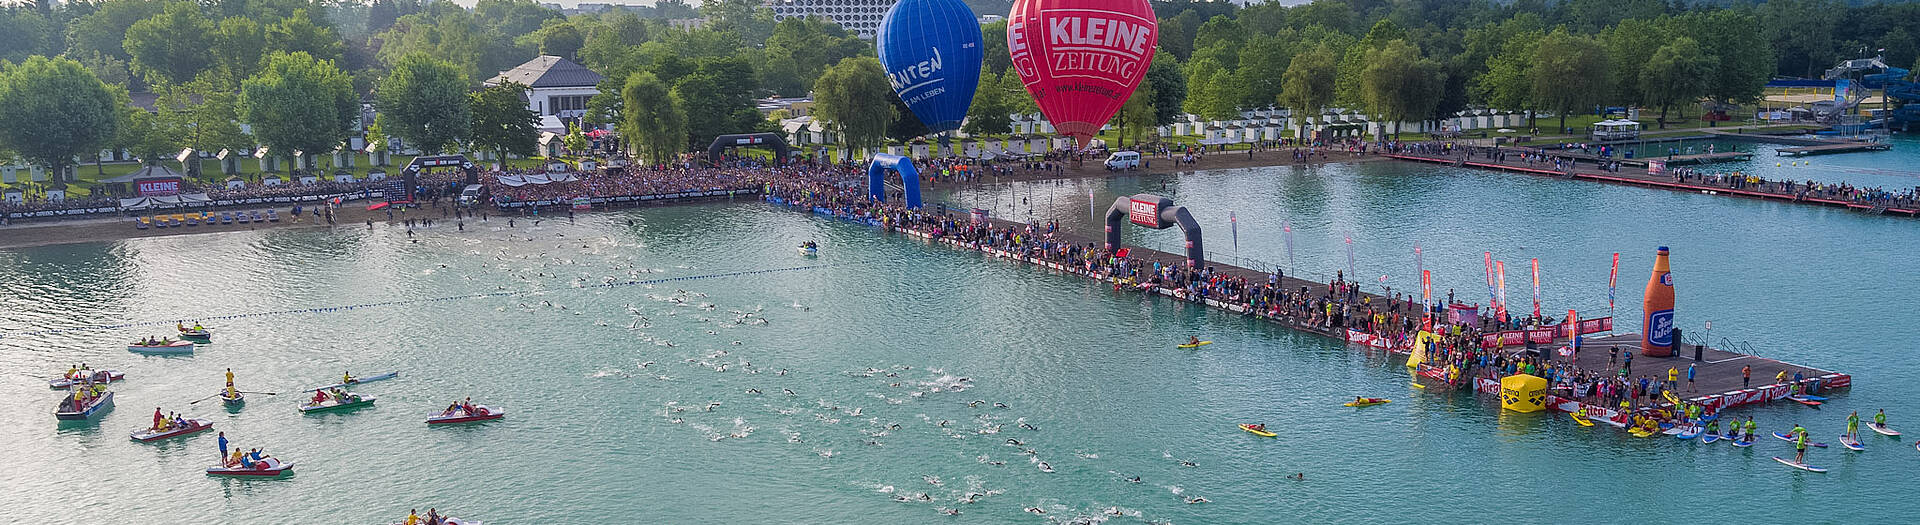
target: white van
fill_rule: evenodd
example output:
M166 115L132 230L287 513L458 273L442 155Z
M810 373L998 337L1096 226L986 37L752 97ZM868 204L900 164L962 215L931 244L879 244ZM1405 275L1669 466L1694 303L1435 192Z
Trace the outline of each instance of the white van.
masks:
M1132 169L1139 167L1141 162L1139 153L1132 151L1119 151L1111 154L1105 161L1105 166L1112 171L1118 171Z
M458 198L457 202L461 205L472 205L479 204L483 196L484 186L480 184L470 184L464 188Z

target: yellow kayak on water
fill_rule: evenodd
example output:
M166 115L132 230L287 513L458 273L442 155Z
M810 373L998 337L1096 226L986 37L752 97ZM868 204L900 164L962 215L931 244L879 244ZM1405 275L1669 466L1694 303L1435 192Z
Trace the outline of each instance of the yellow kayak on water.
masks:
M1593 426L1595 424L1586 418L1574 414L1570 414L1570 417L1578 424L1582 426L1589 427Z
M1657 433L1656 431L1648 431L1642 428L1638 427L1628 430L1629 434L1634 436L1643 438L1648 437Z
M1368 398L1363 400L1350 401L1343 404L1343 406L1352 407L1364 407L1390 403L1391 399L1375 398Z
M1264 437L1277 437L1276 433L1254 428L1248 424L1239 424L1238 427L1247 432Z
M1195 348L1202 346L1208 345L1212 343L1212 341L1201 341L1197 343L1179 344L1178 348L1188 349Z

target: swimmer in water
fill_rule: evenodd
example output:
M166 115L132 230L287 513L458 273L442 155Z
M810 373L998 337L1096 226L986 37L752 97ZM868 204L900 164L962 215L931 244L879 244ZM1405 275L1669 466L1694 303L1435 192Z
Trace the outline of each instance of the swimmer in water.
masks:
M1180 461L1181 466L1190 467L1197 467L1196 463L1189 461L1184 460Z
M940 508L939 511L944 514L951 516L957 516L961 512L955 509L944 508Z
M1142 483L1142 479L1138 475L1126 480L1131 483Z
M1008 438L1005 442L1009 445L1016 446L1022 446L1023 444L1022 442L1016 439L1012 438Z
M1187 504L1191 504L1206 503L1211 501L1203 497L1194 496L1186 499L1185 501Z
M999 402L995 402L994 405L995 408L1005 409L1010 407L1004 403Z
M967 405L969 408L973 408L985 402L984 400L973 400L975 401L968 402Z
M1037 431L1038 428L1026 423L1020 423L1021 428L1032 431Z
M1046 514L1046 511L1037 507L1028 507L1024 509L1027 512L1032 513L1038 515L1042 515Z
M782 389L785 394L790 397L796 396L796 394L790 389L784 388Z
M1304 473L1296 473L1296 474L1288 476L1287 477L1294 480L1303 481L1304 479Z

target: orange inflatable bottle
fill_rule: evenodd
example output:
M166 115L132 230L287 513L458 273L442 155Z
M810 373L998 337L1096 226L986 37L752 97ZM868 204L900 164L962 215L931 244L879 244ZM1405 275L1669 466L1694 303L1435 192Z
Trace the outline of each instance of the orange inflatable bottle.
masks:
M1651 276L1647 284L1643 301L1643 335L1641 343L1641 355L1653 357L1668 357L1674 355L1674 297L1673 280L1670 272L1668 247L1662 246L1658 249Z

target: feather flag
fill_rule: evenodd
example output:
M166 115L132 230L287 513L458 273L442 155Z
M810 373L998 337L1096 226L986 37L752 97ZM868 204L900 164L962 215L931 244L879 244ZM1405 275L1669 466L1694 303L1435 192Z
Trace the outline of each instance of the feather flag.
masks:
M1425 275L1422 249L1417 242L1414 246L1414 250L1416 266L1416 276Z
M1237 213L1230 211L1230 228L1232 232L1233 246L1237 252Z
M1099 220L1097 209L1097 205L1094 199L1095 195L1094 191L1090 186L1087 193L1089 200L1090 216L1094 221L1098 222Z
M1505 282L1504 261L1496 261L1495 265L1498 287L1498 295L1495 307L1497 316L1503 321L1507 320L1506 289Z
M1294 269L1294 247L1293 230L1289 220L1283 220L1283 239L1286 251L1288 262L1288 270Z
M1497 306L1498 300L1495 289L1494 265L1489 251L1483 254L1483 260L1486 284L1489 292L1489 300L1488 307Z
M1541 317L1540 292L1540 273L1538 259L1534 257L1531 261L1531 265L1533 289L1533 315L1536 319Z
M1353 241L1350 233L1345 235L1346 254L1347 264L1347 270L1346 274L1348 278L1357 278L1357 273L1355 267L1353 249Z
M1615 309L1615 293L1617 281L1617 276L1619 257L1619 253L1615 252L1613 255L1609 278L1609 308L1610 312Z
M1422 301L1424 305L1430 302L1432 297L1431 280L1430 272L1421 269Z

